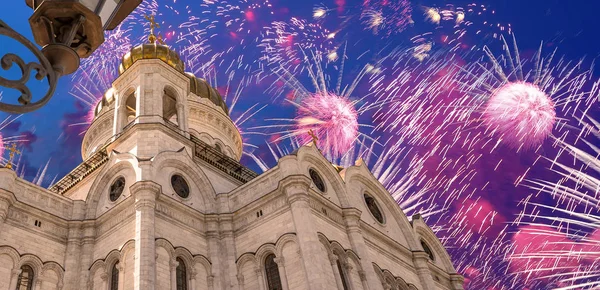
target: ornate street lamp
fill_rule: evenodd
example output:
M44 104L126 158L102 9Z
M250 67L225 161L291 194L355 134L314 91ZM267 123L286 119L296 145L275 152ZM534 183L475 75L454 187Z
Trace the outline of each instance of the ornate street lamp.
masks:
M35 10L29 21L36 43L42 47L41 51L30 41L0 20L0 34L16 40L29 49L39 61L27 63L20 57L12 53L8 53L0 58L0 65L5 71L16 65L20 68L21 78L12 80L0 77L0 86L18 90L21 94L18 100L20 105L0 102L0 111L11 113L24 113L34 111L45 105L53 95L57 84L58 78L75 72L79 66L80 58L85 58L91 55L104 41L103 31L115 29L143 0L25 0L26 4ZM45 96L35 102L31 102L32 98L30 89L25 85L34 69L36 71L35 78L41 80L47 78L49 86Z

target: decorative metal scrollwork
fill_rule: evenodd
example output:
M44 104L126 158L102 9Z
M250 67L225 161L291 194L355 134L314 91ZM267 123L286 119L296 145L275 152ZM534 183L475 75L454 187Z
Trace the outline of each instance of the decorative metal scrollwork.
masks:
M60 76L53 68L48 60L37 47L37 46L13 29L4 22L0 20L0 35L9 37L19 42L30 50L40 62L38 63L33 62L27 63L17 55L9 52L0 58L0 64L3 70L8 70L15 64L21 69L21 78L13 80L0 77L0 86L14 89L20 91L21 95L18 99L19 105L0 102L0 111L11 113L27 113L38 109L46 104L51 98L55 91L58 79ZM32 95L30 89L26 86L34 69L36 72L35 77L38 81L47 78L49 87L44 97L32 103Z

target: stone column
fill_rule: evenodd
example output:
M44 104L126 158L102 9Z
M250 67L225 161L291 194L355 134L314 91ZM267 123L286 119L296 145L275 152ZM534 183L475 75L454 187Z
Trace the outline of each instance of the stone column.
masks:
M434 281L428 266L429 260L429 255L423 251L413 251L413 261L415 268L423 289L435 289L436 287L433 281Z
M209 259L212 264L212 273L208 273L208 276L213 276L213 284L216 289L223 289L220 277L222 266L220 255L219 242L219 232L218 217L215 215L206 215L206 225L207 231L206 233ZM214 279L216 275L217 279Z
M463 286L464 284L464 277L461 275L457 273L453 273L451 274L450 275L450 280L452 287L453 290L464 290Z
M278 271L280 276L280 280L282 285L282 289L285 290L289 290L289 288L286 271L285 268L285 261L283 257L276 257L274 260L274 261L278 266Z
M21 269L12 269L11 274L11 276L9 286L9 290L16 289L18 278L22 271Z
M185 105L181 103L177 103L176 107L177 115L177 119L178 125L181 131L183 132L187 132L186 120L185 115Z
M177 289L176 272L176 268L178 265L178 261L177 263L176 259L172 259L169 263L170 269L171 289Z
M259 290L267 290L267 286L264 284L266 283L264 277L262 269L259 264L259 268L256 269L256 273L259 286Z
M208 290L214 290L215 288L214 282L215 278L214 280L214 275L209 275L208 274L207 279Z
M116 266L119 272L118 275L118 288L120 289L124 289L125 278L125 274L124 272L125 268L124 265L124 261L119 261L119 262Z
M95 240L95 228L93 222L83 222L82 226L83 230L82 229L83 234L81 239L81 243L80 270L81 276L79 280L80 289L86 289L86 285L89 279L89 267L91 266L92 260L93 251Z
M237 277L239 288L241 290L245 289L244 288L244 276L242 274L238 274Z
M360 265L364 273L361 278L365 290L382 290L383 286L377 277L371 261L365 241L360 228L360 221L361 211L355 208L344 208L342 211L348 237L353 251L357 253L360 258Z
M135 214L136 221L134 268L134 290L153 290L155 286L156 272L156 263L155 258L156 254L155 241L155 212L156 200L161 191L161 186L151 181L138 181L130 187L131 196L134 198Z
M219 214L219 229L221 240L221 246L220 250L222 259L222 265L221 274L224 278L224 285L229 285L227 289L236 290L238 289L237 272L237 267L235 263L236 259L235 244L233 233L233 214ZM224 197L226 195L220 195Z
M352 273L353 267L347 262L342 265L346 272L347 281L346 281L348 289L351 290L355 289L354 288L354 283Z
M338 289L343 290L343 284L341 275L337 266L338 257L335 255L329 255L329 259L334 275L337 286Z
M39 275L34 281L33 290L42 290L42 283L43 281L41 277Z
M79 288L75 285L80 285L79 281L80 273L81 268L79 263L81 259L81 238L82 234L81 227L79 222L70 222L68 225L68 233L66 249L66 253L64 261L65 268L64 281L68 288Z
M104 290L108 290L108 274L109 273L105 272L101 274L101 276L102 284L100 289ZM93 288L93 280L90 284L91 286L90 290L94 289ZM119 283L121 283L120 281Z
M302 261L306 275L305 279L308 283L308 289L315 290L326 289L327 281L325 267L327 267L327 257L323 257L321 247L323 247L318 238L317 232L314 226L312 211L309 202L310 198L308 194L309 185L311 184L311 180L307 177L303 175L293 175L285 178L280 182L280 186L286 194L288 203L290 207L299 245Z
M190 285L192 290L196 290L196 280L197 272L195 270L191 270L193 271L190 271L190 276L189 281L190 279Z
M361 283L363 287L364 290L369 289L368 280L367 282L366 272L362 270L359 270L358 272Z

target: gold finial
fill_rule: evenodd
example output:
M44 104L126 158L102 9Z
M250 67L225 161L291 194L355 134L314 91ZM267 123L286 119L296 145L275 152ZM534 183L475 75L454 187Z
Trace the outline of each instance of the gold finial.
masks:
M155 22L155 16L153 15L145 15L144 18L150 22L150 34L148 38L149 42L151 43L155 43L157 39L154 33L154 29L156 28L160 28L159 24ZM161 42L163 41L161 40L160 40Z
M13 142L11 147L9 147L5 145L5 149L9 150L9 158L5 168L12 169L13 161L16 153L17 154L21 154L21 152L20 151L16 149L16 144L14 143Z

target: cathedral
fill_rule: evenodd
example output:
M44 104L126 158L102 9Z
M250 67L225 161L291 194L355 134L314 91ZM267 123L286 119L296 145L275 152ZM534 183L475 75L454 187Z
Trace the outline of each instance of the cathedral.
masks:
M0 169L0 290L167 290L326 290L409 290L463 289L463 277L457 273L448 254L433 232L417 214L410 221L388 192L361 161L347 168L336 167L324 157L313 142L278 160L278 164L260 175L241 165L242 139L220 94L204 80L186 72L183 62L177 53L161 43L151 34L149 42L132 48L122 59L118 77L96 107L94 119L84 137L81 149L83 162L49 188L42 188L18 177L10 167Z

